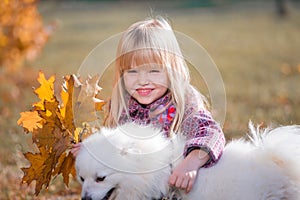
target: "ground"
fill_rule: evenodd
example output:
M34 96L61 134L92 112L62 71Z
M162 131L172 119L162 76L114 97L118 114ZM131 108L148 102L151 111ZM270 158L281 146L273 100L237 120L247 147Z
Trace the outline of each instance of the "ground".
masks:
M38 7L44 19L45 24L53 22L57 24L57 30L50 39L40 57L34 62L25 64L26 66L13 74L0 76L0 90L1 94L0 109L0 177L1 199L79 199L80 187L74 180L68 189L62 184L59 178L37 197L33 196L33 184L28 187L21 184L22 173L19 169L27 164L22 157L21 152L33 150L30 140L30 135L26 135L16 123L20 112L30 109L31 103L36 100L31 88L37 85L36 79L38 71L42 70L48 75L56 74L57 79L61 81L63 75L77 73L80 65L89 52L100 42L123 31L134 22L158 14L169 18L174 29L191 37L203 46L216 64L222 76L226 93L226 114L223 129L227 139L240 137L246 135L248 121L252 120L256 124L277 126L281 125L300 124L300 95L298 87L300 83L300 61L299 57L300 47L299 33L300 29L300 5L290 1L289 15L284 18L277 17L274 1L248 3L222 4L217 6L205 7L184 6L175 4L160 5L156 2L140 4L123 1L110 3L106 2L90 2L80 1L74 2L42 1ZM204 82L202 93L209 98L209 92ZM108 80L103 80L103 85L110 81L111 77L107 77ZM197 79L192 81L197 85Z

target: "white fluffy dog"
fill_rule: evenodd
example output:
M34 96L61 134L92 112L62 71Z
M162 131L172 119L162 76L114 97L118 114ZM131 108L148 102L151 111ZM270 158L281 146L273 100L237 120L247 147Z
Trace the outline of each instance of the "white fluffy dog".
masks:
M250 125L251 132L249 141L243 139L231 141L226 146L219 162L213 167L200 169L199 174L191 192L187 193L169 187L168 180L174 165L180 160L185 140L178 136L170 139L163 138L160 132L150 127L139 126L132 124L127 124L114 129L103 129L98 133L93 134L84 141L76 160L76 167L78 178L82 185L82 199L101 200L140 200L171 199L174 193L177 199L198 200L300 200L300 126L287 126L274 129L261 131Z

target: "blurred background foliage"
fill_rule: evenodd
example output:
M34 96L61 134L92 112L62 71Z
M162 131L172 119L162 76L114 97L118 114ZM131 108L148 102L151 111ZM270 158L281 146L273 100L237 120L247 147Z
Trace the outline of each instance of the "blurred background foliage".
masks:
M36 101L32 88L37 86L36 78L39 70L43 70L48 76L56 73L58 86L62 80L62 76L69 74L76 73L84 59L95 46L110 37L123 31L131 24L150 16L161 15L168 18L176 31L183 33L194 39L206 49L218 67L223 78L227 97L226 101L227 110L223 130L228 140L243 136L247 133L247 124L250 119L256 124L277 126L281 125L300 124L300 93L298 88L300 83L300 0L180 0L166 1L156 0L151 1L107 0L76 0L71 1L55 0L1 0L0 5L0 154L0 199L78 199L79 188L75 181L71 184L71 188L67 189L63 186L59 178L45 191L37 198L33 197L34 187L30 186L20 185L22 174L18 167L26 165L20 153L34 148L30 141L30 137L23 134L23 130L16 124L20 112L31 108L31 103ZM112 73L109 69L101 85L105 89L112 79ZM204 82L201 91L209 100L209 93L206 86ZM194 79L193 83L198 84L202 80Z

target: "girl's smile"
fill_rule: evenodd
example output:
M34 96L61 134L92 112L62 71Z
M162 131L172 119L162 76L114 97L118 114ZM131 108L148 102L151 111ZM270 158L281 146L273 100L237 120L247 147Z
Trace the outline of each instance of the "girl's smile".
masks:
M146 88L140 88L136 89L137 93L141 96L146 96L150 95L150 94L153 90L154 89Z

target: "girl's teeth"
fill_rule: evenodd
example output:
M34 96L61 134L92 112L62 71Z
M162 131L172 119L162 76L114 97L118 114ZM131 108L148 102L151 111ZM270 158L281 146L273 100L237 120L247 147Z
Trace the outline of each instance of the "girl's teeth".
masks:
M150 94L151 90L152 89L141 89L137 90L140 96L141 95L146 95Z

